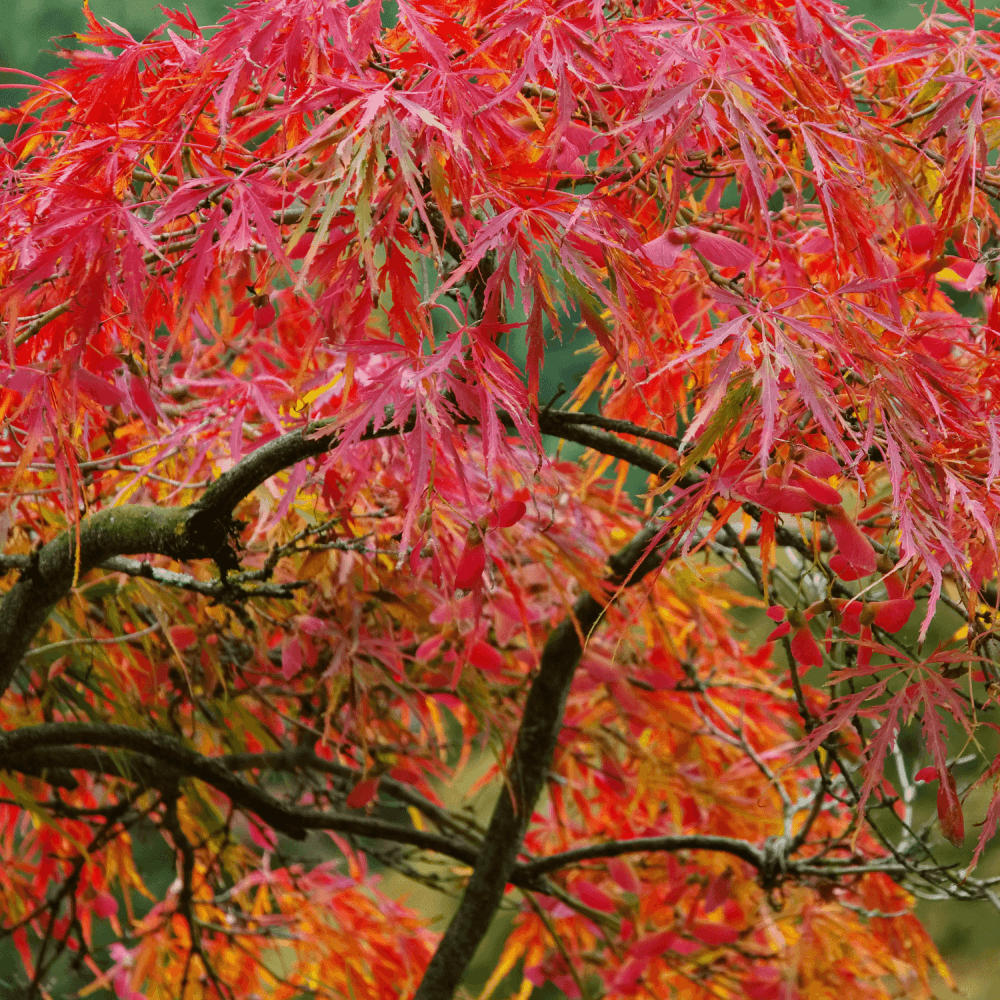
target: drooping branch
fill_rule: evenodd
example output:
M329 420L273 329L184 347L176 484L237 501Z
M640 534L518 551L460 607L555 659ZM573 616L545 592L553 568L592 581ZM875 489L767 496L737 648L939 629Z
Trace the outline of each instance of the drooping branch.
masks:
M446 836L368 817L358 812L328 812L289 805L234 773L232 760L203 756L169 734L138 730L129 726L94 723L48 723L0 734L0 768L36 775L51 769L63 774L73 769L85 769L142 782L152 787L183 778L197 778L226 795L238 807L252 813L277 831L295 839L302 839L307 831L325 829L397 842L437 852L471 865L478 855L475 846ZM107 753L108 749L129 751L127 755ZM522 880L537 886L537 878Z
M704 850L728 853L745 861L759 870L764 867L765 861L763 852L746 841L728 837L701 835L688 835L630 838L626 840L615 840L576 848L518 865L516 871L530 877L552 872L589 860L617 857L625 854L636 853L670 852L689 850Z
M289 750L275 751L231 753L219 757L220 762L233 770L312 771L328 774L352 783L364 777L360 771L338 762L319 757L311 747L303 745ZM451 830L471 842L478 850L481 834L472 818L465 816L458 818L445 808L432 802L408 784L384 774L379 778L379 792L386 792L398 800L414 807L441 829Z
M555 628L544 646L539 670L529 691L507 776L508 785L498 801L462 901L428 967L413 1000L449 1000L493 918L508 883L512 878L528 822L546 780L562 723L565 703L586 639L622 586L635 584L662 562L665 539L662 525L653 521L638 533L631 542L609 560L611 571L604 583L604 597L600 601L587 592L576 600L572 613Z

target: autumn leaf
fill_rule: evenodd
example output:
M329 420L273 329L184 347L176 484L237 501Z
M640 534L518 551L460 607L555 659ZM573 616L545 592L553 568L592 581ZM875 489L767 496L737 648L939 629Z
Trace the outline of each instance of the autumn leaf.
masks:
M348 808L355 809L363 808L373 801L377 795L380 779L376 777L359 781L345 799L345 804Z
M0 146L0 453L0 862L14 979L41 996L61 955L77 956L80 992L206 1000L218 994L448 1000L502 904L500 953L481 995L777 996L932 996L932 976L949 974L912 908L919 895L976 898L993 890L974 870L1000 820L999 764L988 755L1000 519L1000 305L996 184L1000 56L968 5L929 10L916 30L883 30L829 2L620 4L244 0L208 29L188 10L163 9L160 28L134 35L84 5L78 31L47 78L18 75ZM947 879L896 819L916 726L930 760L942 833L961 851L965 820L950 760L987 802L961 882ZM404 885L444 874L458 902L454 919L434 924ZM135 830L153 835L163 871L145 864Z
M928 767L920 770L913 776L916 781L926 781L939 780L937 795L937 811L942 832L955 847L961 847L965 839L964 817L961 803L958 797L955 779L950 768L940 772L934 767Z

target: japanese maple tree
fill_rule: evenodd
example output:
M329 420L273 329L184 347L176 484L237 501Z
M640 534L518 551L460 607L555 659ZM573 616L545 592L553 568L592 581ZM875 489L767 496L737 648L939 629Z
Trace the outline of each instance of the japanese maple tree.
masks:
M975 867L1000 818L1000 768L993 719L1000 484L1000 169L1000 37L973 7L949 0L914 31L882 32L828 0L401 1L392 16L378 0L246 0L209 29L166 7L162 29L140 41L85 7L86 30L65 41L65 66L44 80L4 77L27 93L2 119L0 238L3 592L0 604L0 934L21 962L5 987L33 996L449 999L501 905L515 915L483 997L529 994L548 980L569 997L793 998L927 996L947 970L913 912L914 896L997 899ZM394 870L461 900L450 924L438 926L379 880ZM586 376L551 399L552 349L566 335L588 356ZM172 857L166 886L139 858L153 843ZM484 759L490 768L458 805L453 792Z

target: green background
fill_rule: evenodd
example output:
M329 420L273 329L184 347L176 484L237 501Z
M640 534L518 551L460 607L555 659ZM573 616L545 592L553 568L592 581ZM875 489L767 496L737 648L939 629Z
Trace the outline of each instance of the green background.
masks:
M58 46L51 39L85 29L81 0L9 0L3 5L0 26L0 66L13 67L42 75L59 65L53 52ZM91 9L97 17L109 19L128 30L139 39L166 19L156 5L145 0L92 0ZM885 28L914 26L921 20L918 7L903 0L864 0L848 6L851 11ZM187 5L202 26L214 23L232 5L215 0L188 0ZM16 103L16 96L7 91L0 103ZM183 9L183 5L175 0L164 5Z
M992 1000L1000 996L1000 914L987 903L921 902L920 913L969 1000ZM0 65L42 75L58 66L58 37L86 29L80 0L7 0L0 35ZM92 0L92 9L96 16L114 21L139 38L162 23L165 17L152 3L141 0ZM904 0L864 0L850 5L851 12L884 28L912 27L920 21L919 7ZM225 13L229 5L215 0L188 0L189 8L203 26L213 23ZM24 92L16 88L0 91L0 104L16 104ZM981 876L994 873L998 868L994 853L976 872ZM157 867L167 867L166 858L158 858L151 844L144 861ZM966 811L969 818L985 811L986 801L971 800ZM16 74L4 73L0 82L9 85L25 81ZM564 361L578 368L581 361L569 352L560 352ZM562 376L572 385L572 373L546 373L554 383ZM971 825L968 841L971 845L979 830ZM479 962L489 962L487 955L480 952ZM949 994L941 983L940 995Z

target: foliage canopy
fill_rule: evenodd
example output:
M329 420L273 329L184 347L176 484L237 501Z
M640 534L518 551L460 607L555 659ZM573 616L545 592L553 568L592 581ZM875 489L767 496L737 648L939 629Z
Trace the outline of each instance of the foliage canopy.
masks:
M142 42L91 13L60 68L8 112L0 165L0 268L4 588L0 611L0 883L4 934L19 951L29 996L50 996L55 974L122 998L450 997L505 896L517 915L484 996L552 982L569 997L929 997L932 971L949 976L912 910L913 893L982 899L990 885L972 871L1000 816L993 702L1000 461L1000 301L996 292L1000 36L956 0L911 32L879 32L827 0L407 2L387 27L379 0L246 0L209 31L178 10ZM463 898L444 936L379 885L387 868ZM590 361L586 376L558 400L539 398L545 354L574 327ZM442 797L485 753L495 806L488 821ZM969 789L992 790L968 873L955 871L943 839L962 845ZM170 847L177 879L153 893L134 852L151 835ZM735 612L757 608L776 626L762 645L743 636ZM936 822L922 827L913 804L918 782L937 782ZM922 760L903 759L897 740L906 724L918 726ZM578 462L542 447L545 434L584 449Z

